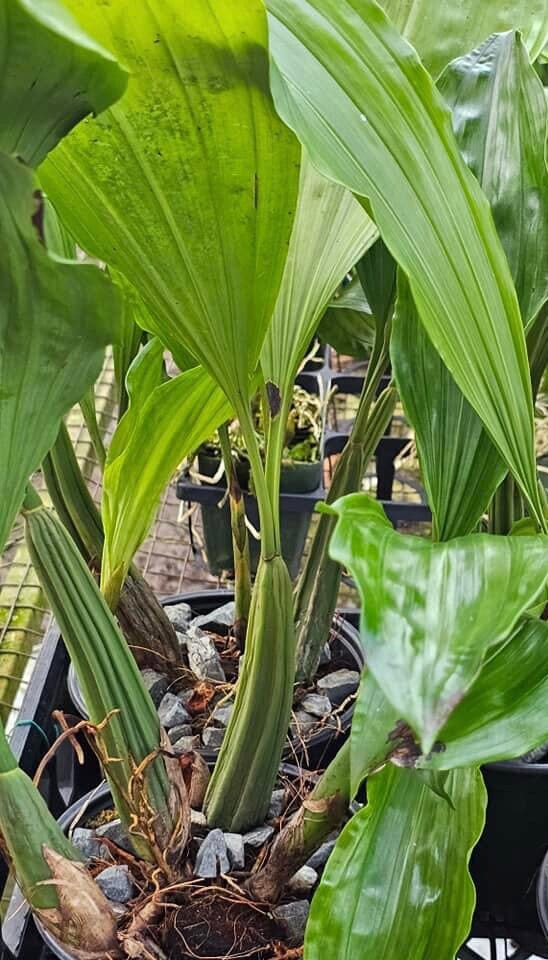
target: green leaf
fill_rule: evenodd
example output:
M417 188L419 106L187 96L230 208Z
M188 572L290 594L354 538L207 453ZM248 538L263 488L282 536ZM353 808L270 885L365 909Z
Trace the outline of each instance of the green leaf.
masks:
M479 770L452 770L444 786L454 806L438 796L412 771L389 766L368 780L368 806L353 817L340 836L327 864L320 886L313 900L305 938L305 960L323 960L326 956L344 960L392 960L396 957L405 957L409 960L452 960L469 932L475 899L474 887L468 872L469 855L483 829L487 794Z
M548 700L548 624L539 620L531 620L524 623L507 643L488 660L463 701L456 708L439 734L433 753L416 761L418 766L430 769L445 770L454 767L472 766L520 756L548 740L548 720L545 707Z
M36 470L57 436L61 419L96 379L101 369L105 346L115 340L121 305L117 292L106 276L94 266L68 262L49 255L39 240L31 219L36 205L33 195L34 181L31 172L16 160L0 154L0 246L3 252L0 264L0 381L0 498L2 505L0 516L0 551L3 546L22 501L29 476Z
M335 348L338 353L361 359L369 357L375 341L376 326L374 317L365 297L359 278L355 276L348 285L342 288L331 301L321 320L318 330L318 334L321 340Z
M385 329L392 317L396 290L396 263L387 249L383 241L379 239L359 262L356 266L360 281L371 308L376 321L377 335L377 346L383 342Z
M272 74L273 93L281 116L295 129L318 169L365 199L387 247L409 279L414 300L427 333L465 396L475 409L523 491L538 522L545 524L536 477L532 397L524 333L512 278L484 195L461 157L451 127L449 112L413 49L402 39L373 0L269 0L272 52L276 67Z
M303 357L317 328L319 319L344 276L374 241L379 231L351 193L318 174L305 155L302 160L299 199L287 261L275 311L265 341L261 357L261 364L265 380L276 384L283 396L289 393Z
M0 51L0 151L16 155L32 166L37 166L66 133L89 113L99 113L122 95L127 83L127 74L105 50L89 38L56 0L2 0L0 7L0 35L4 39Z
M548 582L548 536L501 537L488 535L472 535L440 544L394 531L380 504L365 494L352 494L333 504L339 518L330 548L331 556L349 568L359 587L362 603L361 631L368 667L392 704L417 735L425 753L430 751L442 726L475 680L488 653L509 637L522 615L531 607Z
M545 162L545 148L548 113L542 86L519 37L514 31L489 38L480 48L449 65L438 85L452 111L453 126L463 156L486 192L517 289L523 319L526 324L535 317L548 294L548 173ZM419 320L407 284L401 280L392 345L393 365L404 407L415 428L422 469L438 537L444 539L472 532L488 505L506 470L474 410L469 405L441 360Z
M416 755L418 751L412 738L410 739L404 725L400 720L399 712L386 697L370 670L366 668L363 673L352 719L350 759L351 795L356 797L359 787L365 778L383 766L386 761L397 750L411 749L412 755Z
M532 60L536 59L548 40L548 9L546 0L480 0L460 0L456 3L439 2L434 4L429 0L379 0L381 5L396 28L417 50L423 62L435 78L450 61L470 51L491 34L515 28L521 29Z
M433 538L441 540L472 533L507 471L496 449L483 428L481 420L462 394L429 338L419 319L406 278L400 273L391 344L391 357L394 374L407 417L414 428L422 475L433 517Z
M141 295L150 314L150 328L175 355L189 350L232 398L248 397L250 375L254 372L279 289L293 221L298 186L300 151L297 141L276 115L269 92L266 14L260 0L232 0L223 4L202 0L153 0L136 6L132 0L68 0L68 5L84 28L121 58L132 73L126 96L110 111L78 128L54 153L40 171L43 183L81 246L124 274Z
M148 534L162 493L182 460L212 434L217 426L232 415L232 409L223 392L201 367L193 368L168 381L163 381L163 349L159 340L152 340L135 359L127 377L129 407L117 428L110 444L104 475L102 511L105 534L105 543L102 564L102 584L110 599L117 596L135 553Z

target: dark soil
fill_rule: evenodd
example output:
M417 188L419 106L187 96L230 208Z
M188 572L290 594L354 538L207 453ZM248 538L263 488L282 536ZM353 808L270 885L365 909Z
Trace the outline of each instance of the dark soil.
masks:
M227 889L200 888L175 909L169 911L162 946L170 960L231 960L252 957L256 960L269 960L279 954L280 932L275 922L262 909L244 901Z

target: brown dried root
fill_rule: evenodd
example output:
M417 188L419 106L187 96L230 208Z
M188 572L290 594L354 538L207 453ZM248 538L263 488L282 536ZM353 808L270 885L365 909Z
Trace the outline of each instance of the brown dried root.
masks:
M52 878L44 883L55 885L59 904L58 908L44 909L35 911L44 927L79 960L114 960L120 956L117 933L117 924L109 902L87 871L83 864L68 860L48 847L43 847L44 858L51 872Z
M185 785L188 793L190 805L193 809L200 810L204 801L210 776L209 769L206 762L200 754L194 751L188 751L179 760Z

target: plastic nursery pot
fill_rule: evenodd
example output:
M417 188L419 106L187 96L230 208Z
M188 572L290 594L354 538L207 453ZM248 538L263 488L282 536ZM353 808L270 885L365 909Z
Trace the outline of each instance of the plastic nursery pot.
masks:
M210 572L218 577L223 571L233 571L233 554L229 504L225 501L222 506L202 504L201 509L205 551ZM282 554L293 579L297 576L310 524L311 514L286 510L282 497L280 505L281 539ZM292 462L282 465L280 488L282 494L302 494L315 492L321 484L322 464L318 461L311 463ZM199 472L206 476L215 476L221 460L201 450L198 455ZM249 464L244 460L237 465L237 473L242 489L249 490ZM252 574L256 572L259 559L259 542L250 534L249 539ZM253 509L247 509L252 523L258 527L258 517ZM219 488L225 490L226 482L224 478Z
M332 727L325 726L310 736L304 746L297 738L286 744L283 755L283 760L289 762L297 762L307 769L316 769L326 766L338 751L348 736L353 714L353 704L350 704L338 718L337 725ZM337 668L344 667L361 673L364 663L362 648L357 630L344 616L336 615L333 622L330 643L333 661L337 664ZM195 616L210 613L218 607L233 599L233 590L207 590L170 596L162 599L162 605L173 605L183 602L189 604ZM68 680L69 692L75 707L81 716L86 716L86 708L74 669L70 666ZM218 751L204 748L200 752L210 767L215 763Z
M470 867L477 894L474 928L475 935L481 936L483 932L515 939L538 956L548 957L548 945L542 931L541 922L545 923L548 912L548 900L544 898L544 921L539 922L536 900L537 879L542 886L542 865L548 846L548 764L525 763L522 759L485 765L483 772L488 793L488 803L485 829L472 855ZM546 873L544 873L544 889L546 892Z
M541 927L548 944L548 853L547 851L540 869L537 885L537 911Z

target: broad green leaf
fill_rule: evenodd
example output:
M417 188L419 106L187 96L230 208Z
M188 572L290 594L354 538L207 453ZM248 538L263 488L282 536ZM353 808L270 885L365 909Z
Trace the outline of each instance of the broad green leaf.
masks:
M450 772L444 787L453 805L438 796L412 771L389 766L368 780L368 806L353 817L340 836L327 864L320 886L313 900L305 938L304 960L323 960L328 957L338 960L393 960L400 957L410 960L452 960L469 932L475 899L474 887L468 871L469 854L480 835L485 820L486 792L479 770L458 770Z
M463 156L486 192L517 289L524 324L535 318L548 293L548 173L545 162L546 129L548 114L541 82L531 64L519 36L514 31L489 38L480 48L449 65L438 85L452 111L453 127ZM474 410L463 396L431 342L418 317L406 282L401 280L392 344L393 365L404 407L416 431L417 444L437 537L444 539L473 531L505 473L505 468Z
M509 637L520 618L541 595L548 580L548 535L504 537L477 534L438 544L410 535L402 535L393 529L380 504L365 494L354 494L338 500L332 507L339 517L330 548L331 556L349 568L359 587L362 602L361 635L369 669L390 701L416 734L425 754L430 751L442 726L476 679L487 654Z
M513 638L488 660L463 701L456 708L440 732L434 749L428 757L422 757L417 761L418 765L430 769L446 770L455 767L471 766L520 756L548 740L548 719L546 707L548 700L548 624L538 619L524 622Z
M370 670L366 668L363 672L352 718L350 760L351 794L355 796L363 780L372 773L381 768L387 760L399 749L411 749L415 755L421 752L410 740L406 727L400 720L399 712L386 697Z
M318 334L321 340L335 348L338 353L358 358L366 358L370 355L375 339L376 328L375 319L367 302L357 274L347 286L342 288L329 303L318 328Z
M48 254L37 235L31 219L35 209L34 180L31 172L16 160L0 154L0 247L3 252L0 264L0 428L0 551L23 499L27 481L55 441L62 418L96 379L101 369L105 347L116 338L121 306L117 292L106 276L96 267L62 260Z
M287 261L275 311L263 347L261 362L264 378L277 385L282 395L289 393L302 359L317 328L319 319L344 276L374 241L378 233L377 228L351 193L317 173L305 154L302 161L298 206Z
M400 274L391 343L392 366L406 415L414 428L422 475L433 517L433 537L438 540L445 540L472 532L489 504L495 491L507 472L497 450L484 430L481 420L460 391L432 343L418 317L407 280Z
M126 387L126 378L132 363L139 351L146 327L150 325L148 312L135 288L128 282L121 273L113 272L113 280L121 289L123 297L123 316L121 334L119 342L113 350L114 367L118 399L118 420L120 420L127 408L129 400Z
M429 0L379 0L381 5L396 28L417 50L423 62L432 75L436 78L450 61L465 54L494 33L516 28L521 30L532 60L536 59L548 40L548 0L463 0L433 3Z
M451 127L449 112L414 50L399 35L373 0L269 0L272 51L275 64L271 80L279 113L298 134L319 171L348 187L366 202L387 247L409 279L414 300L427 333L465 396L475 409L523 491L537 520L544 525L543 512L536 478L532 397L524 333L512 277L484 195L461 157Z
M132 75L125 97L110 111L80 127L57 149L40 171L43 183L80 245L124 274L141 295L150 315L150 328L177 357L188 349L234 400L248 396L250 375L254 372L281 281L295 210L300 164L300 145L275 114L268 88L268 59L266 14L260 0L185 0L153 0L137 5L131 0L66 0L82 27L121 58Z
M396 288L396 264L381 238L378 240L356 266L360 281L376 320L377 336L377 346L383 342L385 329L392 317Z
M163 381L163 348L159 341L153 339L136 358L127 376L129 407L116 430L109 448L105 470L102 503L105 542L102 565L102 584L110 598L117 596L135 553L149 532L162 493L181 461L207 439L218 425L232 415L232 409L223 392L201 367L193 368L168 381Z
M66 133L89 113L99 113L122 95L127 83L127 75L110 54L84 33L57 0L0 0L0 121L0 151L16 155L33 167L37 166Z

